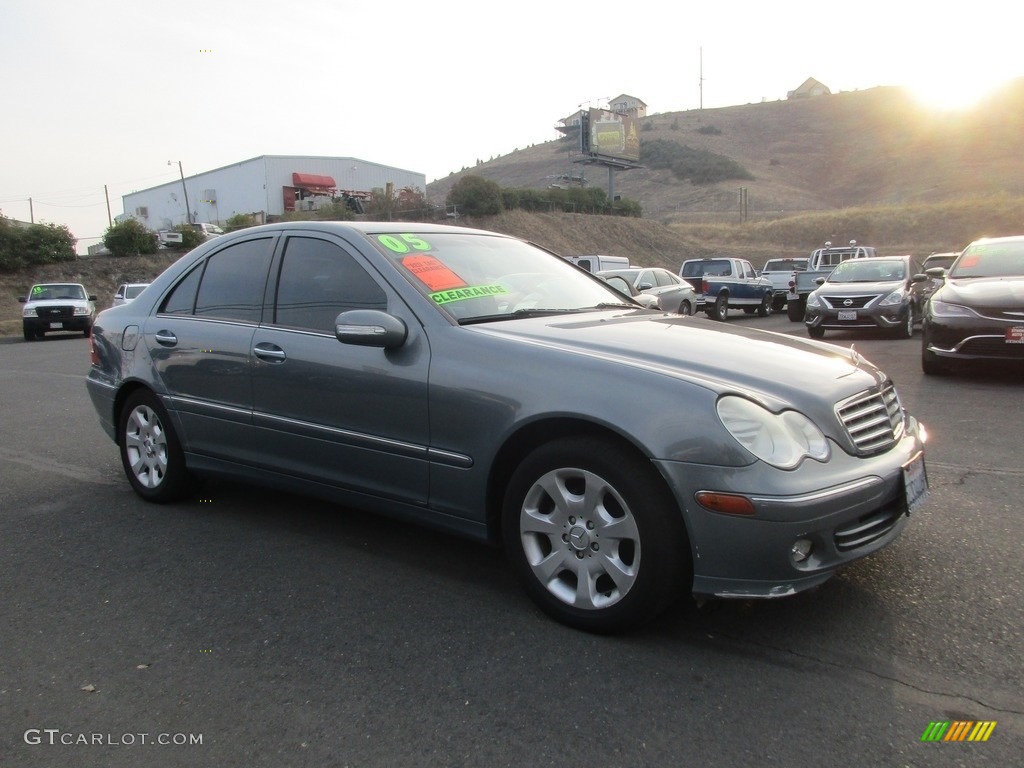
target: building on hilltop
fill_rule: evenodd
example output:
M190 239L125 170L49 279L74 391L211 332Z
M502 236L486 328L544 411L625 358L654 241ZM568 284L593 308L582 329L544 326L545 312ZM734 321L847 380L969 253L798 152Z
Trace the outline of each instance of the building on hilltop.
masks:
M796 89L787 93L787 99L799 99L831 94L830 88L813 78L809 78Z

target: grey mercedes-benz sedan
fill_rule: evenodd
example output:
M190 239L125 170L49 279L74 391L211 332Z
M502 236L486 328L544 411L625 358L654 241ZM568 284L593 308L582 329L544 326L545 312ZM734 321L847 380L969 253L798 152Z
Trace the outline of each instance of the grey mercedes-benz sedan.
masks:
M317 496L501 544L530 596L551 616L572 626L600 633L628 629L660 613L678 595L752 598L785 596L822 583L842 565L894 541L927 493L923 427L903 409L892 380L856 353L823 343L644 309L599 279L540 247L505 235L459 227L410 223L275 223L227 234L199 246L166 270L138 300L100 313L94 327L88 389L103 428L117 444L129 483L144 499L163 503L189 494L197 477L216 474Z

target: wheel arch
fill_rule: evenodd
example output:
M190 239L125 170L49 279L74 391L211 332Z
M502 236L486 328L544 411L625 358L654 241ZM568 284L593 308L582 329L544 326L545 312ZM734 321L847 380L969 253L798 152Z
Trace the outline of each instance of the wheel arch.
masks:
M543 443L568 437L605 439L643 462L650 462L652 457L635 442L623 434L604 425L574 417L551 417L537 420L523 425L505 440L495 456L487 483L486 512L488 539L495 544L501 544L501 518L503 501L506 488L515 469L530 452ZM659 482L663 483L670 496L674 498L666 480L652 465ZM679 520L685 525L682 510L679 510Z
M136 392L140 390L148 390L159 399L159 395L150 387L138 380L128 380L118 390L113 401L112 414L115 436L115 443L120 446L122 437L121 438L120 431L117 427L120 423L121 415L126 401Z

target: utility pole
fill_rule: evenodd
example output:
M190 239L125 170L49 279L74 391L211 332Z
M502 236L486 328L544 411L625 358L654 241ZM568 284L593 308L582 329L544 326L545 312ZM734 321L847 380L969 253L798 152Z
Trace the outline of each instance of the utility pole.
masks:
M182 183L187 222L190 226L192 223L192 216L187 195L187 190L183 173L181 160L177 161ZM173 161L167 160L168 165L173 165Z
M31 196L28 200L30 207L30 223L34 223L34 215L33 202Z
M699 49L699 109L703 110L703 84L704 80L703 76L702 53L702 45Z
M108 217L108 226L112 228L112 221L110 205L109 198L109 194L107 185L104 185L104 187Z

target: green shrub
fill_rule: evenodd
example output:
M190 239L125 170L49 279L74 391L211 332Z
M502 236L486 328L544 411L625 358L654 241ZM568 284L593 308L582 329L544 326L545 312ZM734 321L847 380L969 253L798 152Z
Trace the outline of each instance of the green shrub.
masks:
M475 216L486 216L499 214L503 209L502 189L496 182L473 175L466 175L453 185L448 194L446 200L447 205L456 206L460 214Z
M696 149L667 140L657 139L641 145L641 162L651 168L670 169L679 179L688 180L695 184L706 184L731 180L753 180L754 176L734 160L725 156L702 149Z
M133 219L128 219L108 228L103 237L103 243L113 256L143 255L157 253L157 237L139 222Z
M182 242L179 247L184 250L190 250L201 244L206 240L206 236L203 232L188 224L181 224L174 227L172 231L182 234Z
M34 224L24 227L15 224L5 217L0 216L0 271L12 272L27 266L41 264L48 264L75 260L77 257L75 248L77 241L65 225L49 224Z
M698 129L698 133L705 135L721 135L722 133L721 129L711 125L705 125L707 126L702 126Z

